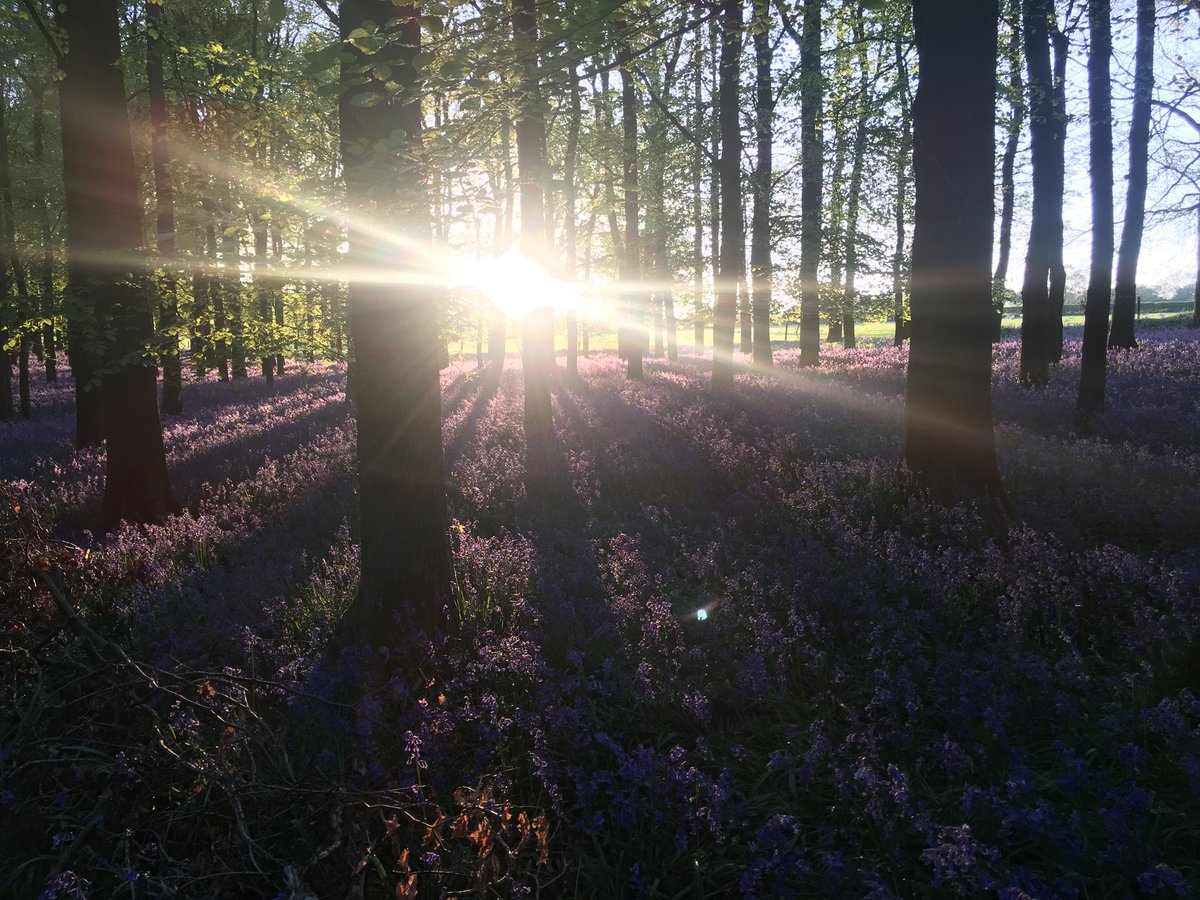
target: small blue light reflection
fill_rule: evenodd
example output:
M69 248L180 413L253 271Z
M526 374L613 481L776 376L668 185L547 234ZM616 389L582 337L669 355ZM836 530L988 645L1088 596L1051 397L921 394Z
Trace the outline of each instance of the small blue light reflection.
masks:
M701 608L696 611L696 617L697 621L705 621L708 617L707 609Z

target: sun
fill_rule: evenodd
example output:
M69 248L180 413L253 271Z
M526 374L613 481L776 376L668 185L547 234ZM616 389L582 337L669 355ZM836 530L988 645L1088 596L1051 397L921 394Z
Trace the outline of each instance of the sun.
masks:
M510 318L520 320L533 310L546 307L559 308L570 307L576 303L578 288L573 284L555 279L544 267L516 251L512 251L494 260L471 261L465 264L467 272L459 277L460 283L477 290L494 303Z

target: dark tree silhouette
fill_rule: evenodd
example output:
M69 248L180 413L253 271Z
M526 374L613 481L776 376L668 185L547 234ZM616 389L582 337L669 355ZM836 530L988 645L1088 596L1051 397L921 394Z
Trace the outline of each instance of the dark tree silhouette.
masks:
M742 144L739 116L739 86L743 28L743 9L741 0L721 0L722 41L720 58L719 99L720 154L717 167L720 179L720 246L714 315L713 358L713 385L727 385L733 383L733 335L737 310L737 287L744 273L740 269L741 256L739 250L744 238L740 159Z
M1003 502L995 451L991 399L991 260L994 205L994 137L998 7L995 0L913 0L913 20L921 74L913 107L915 204L912 261L912 317L903 462L918 487L947 500L965 493L995 503Z
M1137 20L1133 104L1129 142L1129 170L1124 218L1117 263L1112 322L1109 338L1109 347L1129 349L1136 348L1135 327L1137 295L1137 269L1143 233L1148 172L1148 154L1151 106L1154 84L1153 57L1155 34L1155 0L1137 0Z
M821 71L821 0L804 0L800 66L801 70L801 247L800 270L801 288L800 365L817 365L819 360L819 294L818 271L821 254L821 220L823 164L821 125L824 87Z
M62 21L69 48L60 94L67 229L68 288L76 321L72 363L83 406L78 416L80 446L106 440L106 480L102 507L105 520L154 521L175 508L169 485L157 398L156 369L152 356L153 327L150 292L141 268L142 227L138 185L123 78L120 67L119 4L114 0L70 0L62 6Z
M1102 411L1105 403L1108 325L1111 301L1114 248L1112 101L1111 97L1110 60L1112 49L1110 0L1088 0L1090 43L1088 69L1090 154L1092 217L1092 241L1089 280L1086 295L1078 410L1084 416Z
M768 368L772 365L770 330L770 317L772 298L771 207L773 168L772 152L775 103L772 75L772 49L770 29L770 6L767 0L755 0L753 37L756 62L755 97L755 127L757 158L752 178L753 200L750 266L752 275L753 343L754 362L757 367Z
M338 22L344 40L365 23L373 23L384 45L369 57L351 44L342 68L343 89L339 104L344 175L350 207L349 258L353 275L349 287L350 328L356 356L355 388L361 541L361 583L350 625L378 643L406 637L413 629L436 632L444 625L442 610L452 580L444 477L439 384L439 347L432 289L420 283L388 284L396 267L409 274L418 273L430 230L424 168L420 161L421 130L420 71L415 60L421 37L416 6L397 6L389 0L343 0ZM375 75L385 65L399 81L399 91L392 92Z

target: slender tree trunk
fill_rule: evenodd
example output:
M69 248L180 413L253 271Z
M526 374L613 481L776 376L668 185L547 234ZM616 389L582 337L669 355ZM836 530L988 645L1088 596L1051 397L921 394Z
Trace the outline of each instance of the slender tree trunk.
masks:
M1049 280L1053 260L1055 196L1056 127L1049 39L1049 21L1053 14L1053 0L1024 0L1022 14L1025 53L1028 69L1030 100L1030 128L1032 140L1033 193L1030 234L1021 294L1022 306L1020 382L1028 387L1048 384L1051 353L1051 314L1049 294ZM1061 199L1059 199L1059 218L1061 230Z
M903 461L918 487L948 500L964 493L1004 505L996 458L991 406L991 260L994 217L994 131L998 8L995 0L913 0L913 20L921 74L913 109L914 138L915 230L912 258L912 329L907 384Z
M254 271L254 289L256 297L258 314L262 331L261 338L264 345L260 361L262 375L269 384L274 381L275 357L270 351L270 334L272 330L273 302L271 295L271 280L269 270L270 265L268 244L269 240L268 223L264 217L268 214L261 212L252 216L251 228L255 246Z
M625 228L624 249L620 274L624 299L624 308L620 327L623 335L619 337L629 379L643 378L643 355L647 350L647 336L645 328L645 293L641 281L641 247L639 227L640 201L638 178L639 174L637 119L638 101L634 77L631 70L624 66L619 70L622 81L623 183Z
M34 165L40 176L37 204L37 215L41 242L40 289L41 313L43 320L41 341L46 381L57 382L57 351L55 327L55 319L57 308L54 280L53 240L49 211L49 195L45 156L44 121L44 106L45 86L37 85L33 91L32 149Z
M1112 288L1112 274L1115 242L1114 208L1112 110L1110 64L1112 49L1111 22L1111 0L1088 0L1090 43L1088 68L1091 193L1092 199L1092 239L1090 271L1085 304L1080 386L1077 405L1079 413L1086 417L1104 410L1108 328Z
M1050 36L1053 53L1053 78L1052 95L1054 136L1051 169L1052 184L1050 230L1048 300L1049 328L1048 341L1050 361L1056 363L1062 360L1064 338L1063 327L1063 312L1065 300L1066 272L1064 262L1064 234L1063 211L1065 188L1065 148L1067 125L1065 78L1069 43L1067 36L1054 23Z
M893 315L895 326L893 343L897 348L903 344L908 328L905 318L904 263L906 238L908 164L911 147L911 132L907 65L902 44L898 39L895 45L895 52L900 108L899 145L896 160L896 202L894 222L895 239L892 266Z
M703 128L703 32L698 28L694 35L693 56L693 79L692 83L693 101L692 130L696 138L692 163L692 211L693 239L692 258L694 291L693 304L693 329L694 351L697 355L703 352L705 341L705 314L704 297L706 261L703 248L704 214L702 203L702 184L704 155L700 140Z
M840 308L844 286L844 215L846 194L845 163L848 150L848 137L845 116L834 116L832 125L834 150L829 192L828 219L823 235L824 253L830 273L830 297L834 299L827 312L827 329L825 341L831 344L842 340L843 319ZM835 92L833 103L840 106L841 99Z
M509 251L512 239L513 223L512 124L506 112L501 118L501 166L503 193L501 200L499 219L496 224L495 257L499 258ZM488 339L490 365L499 373L504 367L507 338L507 317L505 311L496 305L491 315Z
M15 408L13 400L12 367L12 355L6 348L10 338L11 325L15 323L16 317L10 298L9 256L12 251L4 237L5 216L2 204L0 204L0 421L12 421L15 417ZM1 159L0 165L6 165Z
M802 82L801 87L801 247L800 272L801 288L800 365L815 366L819 361L819 292L818 269L821 252L821 217L823 170L823 144L821 126L824 87L820 59L821 35L821 0L804 0L802 41L800 62Z
M568 281L575 282L577 269L577 161L582 112L580 91L576 67L572 65L568 72L570 83L570 117L568 123L567 143L564 158L564 241L566 276ZM567 326L567 372L573 376L577 375L579 317L577 309L573 303L568 311Z
M1193 299L1193 309L1190 323L1192 327L1200 327L1200 202L1198 202L1196 207L1197 217L1197 271Z
M442 607L450 591L452 576L442 448L437 324L430 311L436 300L431 288L418 284L393 284L368 277L349 282L350 330L354 348L361 545L361 576L358 601L349 621L355 632L378 644L412 640L418 631L433 636L446 625ZM430 240L429 203L420 149L422 127L420 69L415 59L421 38L416 6L397 6L389 0L342 0L339 21L342 39L368 19L399 37L368 58L353 48L343 62L342 79L358 93L368 90L381 98L374 105L360 106L349 102L349 91L342 91L339 107L344 175L348 199L358 221L388 222L388 230L400 227L417 246L397 259L397 249L370 227L349 229L349 256L353 273L385 268L420 269L421 246ZM392 92L374 75L380 65L389 66L400 88Z
M740 160L742 148L739 114L740 61L743 31L743 9L741 0L722 0L720 8L723 38L721 48L719 90L720 157L719 161L721 208L720 263L714 319L714 334L713 385L722 386L733 384L733 334L737 309L737 285L743 274L739 268L738 244L744 239Z
M277 340L282 340L286 333L284 293L285 283L278 279L272 279L273 291L274 323L278 333ZM276 267L282 269L283 257L283 249L282 228L274 215L271 222L273 258ZM275 364L276 374L282 377L285 371L285 355L281 344L280 351L275 356Z
M8 265L11 269L17 293L12 309L13 323L19 331L18 348L18 394L20 415L27 420L31 415L29 368L30 344L27 326L31 301L23 263L18 252L16 242L7 126L6 121L7 103L6 86L0 77L0 201L3 205L3 230L4 253L0 265ZM0 303L7 302L7 294L0 296Z
M709 200L708 209L710 244L710 263L713 285L713 343L714 365L716 360L716 322L718 283L721 267L721 180L720 157L721 138L720 107L721 60L718 39L722 26L719 18L714 16L710 23L709 36L709 56L712 66L711 77L709 129L710 149L712 163L709 172Z
M993 300L1002 304L1004 295L1011 254L1011 240L1015 206L1015 167L1025 115L1024 84L1021 47L1021 0L1008 0L1008 14L1012 24L1005 55L1009 66L1009 82L1007 90L1010 115L1005 125L1007 135L1001 166L1001 211L997 263L993 276ZM1003 308L995 312L993 339L1000 340Z
M239 230L235 224L234 209L235 200L232 183L227 183L223 213L221 245L221 259L223 268L222 291L225 295L224 308L230 334L230 363L231 375L234 380L241 380L248 377L243 316Z
M851 173L849 181L846 219L845 254L845 279L842 299L843 347L849 349L856 347L855 321L857 294L856 282L858 266L858 226L861 188L867 147L868 126L872 103L870 75L862 7L856 7L853 34L859 48L858 56L859 80L858 112L851 164Z
M146 64L150 120L152 135L151 145L152 165L156 203L156 240L158 253L164 269L164 290L159 307L159 340L162 371L162 409L166 415L177 415L183 412L182 393L182 375L179 346L178 280L174 215L174 188L168 168L169 151L167 135L168 117L163 72L162 4L149 2L146 7L147 25L147 60Z
M773 167L774 91L772 77L771 12L768 0L754 0L755 27L754 38L756 65L756 164L752 179L754 197L751 254L753 325L753 358L756 368L765 369L772 367L770 328L772 297L771 213Z
M100 384L102 435L106 442L106 478L102 508L107 523L123 519L145 522L157 520L176 508L169 486L157 399L156 371L149 347L154 335L150 303L133 282L146 274L132 269L129 257L140 252L142 243L141 210L124 83L120 68L119 10L117 0L66 0L62 19L70 51L61 88L64 177L68 236L67 247L70 288L79 309L92 309L96 327L83 338L93 344L105 340L98 362L104 373ZM94 369L83 376L90 380L96 374Z
M1117 261L1112 323L1109 339L1109 347L1131 349L1136 347L1135 326L1137 299L1137 270L1144 226L1145 200L1148 177L1148 150L1151 106L1154 84L1153 57L1155 34L1155 0L1137 0L1137 22L1133 106L1129 142L1129 170L1124 219Z
M524 256L540 265L547 264L547 246L545 204L545 126L540 87L537 76L537 0L514 0L513 9L514 44L522 63L520 111L516 126L521 217L521 249ZM527 475L531 486L549 476L550 456L554 439L551 397L551 383L554 367L552 310L544 307L527 312L523 326L522 354L524 387L524 421L527 449Z

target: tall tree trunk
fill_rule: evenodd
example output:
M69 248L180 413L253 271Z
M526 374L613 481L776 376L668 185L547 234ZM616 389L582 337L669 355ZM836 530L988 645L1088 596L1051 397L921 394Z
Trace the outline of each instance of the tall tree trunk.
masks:
M1053 14L1053 0L1023 0L1022 21L1030 94L1030 120L1033 187L1030 234L1021 294L1022 308L1020 368L1019 381L1026 386L1039 386L1048 383L1051 351L1051 315L1049 295L1049 279L1053 258L1055 198L1054 193L1057 130L1053 97L1053 80L1050 57L1049 21ZM1061 194L1059 204L1059 233L1061 242Z
M773 131L775 104L772 77L771 12L768 0L754 0L754 41L756 64L756 163L752 179L754 197L750 267L752 275L753 337L753 358L756 368L767 369L772 366L770 327L772 296L771 213L773 167Z
M1011 25L1005 56L1009 67L1009 82L1007 86L1007 97L1011 112L1005 124L1006 142L1001 164L1001 211L997 263L993 276L993 301L1002 303L1011 256L1011 238L1015 207L1015 167L1025 115L1024 83L1021 47L1021 0L1009 0L1007 10ZM1003 312L1002 308L995 313L993 337L997 341L1001 336L1001 323Z
M859 87L858 100L859 104L848 189L845 246L845 279L842 299L843 347L849 349L856 347L855 321L857 294L856 282L858 266L858 225L861 187L867 147L868 125L871 109L871 82L862 7L855 7L853 34L858 46Z
M493 256L498 259L506 254L511 247L513 228L513 212L512 125L507 113L501 113L501 176L502 194L498 197L499 205L495 233ZM490 365L498 372L502 371L505 361L507 338L507 315L499 305L494 305L489 323L488 345Z
M571 282L576 282L577 264L577 161L582 112L580 90L576 66L572 65L568 70L570 105L566 151L564 157L564 242L566 277ZM577 375L579 316L577 307L572 303L568 312L567 325L567 372L573 376Z
M819 292L818 269L821 252L821 213L823 181L823 145L821 126L824 87L821 69L821 0L804 0L802 41L800 65L801 71L801 246L800 273L801 286L800 365L815 366L819 361Z
M709 174L709 191L708 218L710 241L710 263L713 285L713 343L714 365L716 360L716 321L718 284L721 268L721 179L720 156L721 136L720 103L721 61L718 39L722 27L720 19L714 16L710 23L709 36L709 56L712 67L711 73L709 138L711 159Z
M828 220L823 235L824 254L830 271L830 297L835 298L827 314L828 323L825 341L831 344L842 340L843 319L840 307L844 285L844 252L845 248L844 217L846 190L844 172L848 146L848 129L843 115L835 116L832 124L834 151L829 191ZM835 92L833 103L837 106L841 100Z
M647 335L645 329L645 293L641 281L641 253L639 225L640 201L639 191L638 128L637 120L638 102L634 76L629 68L622 66L620 70L622 81L623 184L625 229L624 248L620 275L624 309L621 317L619 343L626 363L627 377L637 379L643 378L643 355L647 350Z
M450 592L452 574L442 448L437 322L431 313L437 296L425 284L391 284L387 278L364 277L349 284L349 317L356 362L355 380L361 543L361 576L358 600L349 622L358 632L377 644L411 639L418 630L433 635L444 627L443 605ZM372 105L353 105L344 89L339 104L344 179L355 222L387 222L387 230L351 226L348 237L351 272L421 268L421 247L430 241L427 178L419 158L422 127L419 17L414 5L397 6L390 0L342 0L338 25L343 39L370 20L391 40L369 58L349 44L341 79L356 95L368 91L380 99ZM397 248L378 234L400 227L416 246L397 259ZM390 67L400 90L391 92L375 75L381 65Z
M16 289L16 297L12 307L12 322L19 332L18 345L18 386L19 408L22 418L29 419L31 415L29 368L30 344L27 325L31 301L23 263L17 250L6 115L7 109L7 95L5 82L0 77L0 201L3 205L3 236L4 252L0 265L6 265L11 269ZM0 303L7 302L7 294L0 295Z
M274 324L278 331L277 341L281 339L286 333L285 322L284 281L277 279L272 279L273 291L272 298L274 306ZM276 267L282 269L283 257L283 248L282 229L276 217L272 216L270 229L272 238L273 259ZM276 374L282 377L285 371L285 356L282 343L275 357L275 364Z
M37 216L41 242L40 287L41 315L43 319L41 342L46 382L57 382L57 349L55 327L55 319L57 308L54 280L54 250L49 211L49 192L45 160L44 109L45 85L35 85L33 92L32 147L34 165L40 176L37 203Z
M912 329L907 384L903 461L919 488L950 500L964 493L1004 504L995 451L991 398L991 262L994 208L994 137L998 7L995 0L913 0L913 21L921 75L913 108L914 139L915 229L912 257Z
M263 344L261 359L261 372L267 383L273 383L275 367L275 355L271 353L273 305L268 244L269 240L269 224L266 218L268 213L260 211L256 214L252 214L251 228L255 246L254 269L254 289L261 329L261 340Z
M907 333L904 305L904 263L906 239L908 166L911 143L908 72L902 42L897 40L895 46L895 52L900 108L899 144L896 159L896 201L894 221L895 240L892 262L892 280L894 333L893 344L898 347L902 345Z
M704 351L705 340L705 315L704 294L706 261L703 248L704 214L702 203L702 185L704 154L700 139L702 133L704 108L703 95L703 32L698 28L694 35L693 56L693 79L692 84L693 102L692 130L696 138L692 162L692 195L693 241L692 256L694 290L693 305L693 329L694 351L697 355Z
M1193 309L1190 323L1192 327L1200 327L1200 202L1198 202L1196 207L1197 217L1197 265L1195 286L1193 297Z
M1064 234L1063 211L1065 188L1065 146L1067 129L1066 94L1065 83L1069 41L1067 37L1056 24L1052 24L1050 39L1053 52L1052 95L1054 136L1051 174L1052 184L1049 255L1048 308L1049 316L1048 355L1051 362L1057 363L1062 360L1064 338L1063 325L1063 313L1065 301L1066 272L1064 262Z
M167 134L168 118L163 71L162 4L150 2L146 6L147 28L147 60L146 64L150 120L152 135L151 145L152 165L156 203L156 232L157 250L164 269L164 291L159 304L160 325L159 340L162 371L162 406L164 414L175 415L182 413L182 377L179 344L178 280L174 215L174 188L168 168L169 152Z
M1108 327L1112 289L1112 275L1115 237L1114 212L1112 109L1110 65L1112 50L1111 21L1111 0L1088 0L1090 47L1088 63L1089 117L1089 161L1091 177L1092 215L1092 239L1090 269L1085 304L1080 386L1077 405L1080 414L1086 417L1104 410Z
M239 230L235 223L234 207L236 202L232 182L226 184L225 201L221 226L221 258L223 275L221 286L224 297L224 309L230 335L230 363L231 375L234 380L245 379L248 374L247 370L240 262L240 243Z
M714 312L714 335L713 384L719 386L733 384L733 334L737 309L737 286L743 275L739 268L738 244L744 240L740 161L742 148L739 114L740 61L743 31L743 10L741 0L721 0L722 44L720 58L719 103L720 149L719 163L721 210L720 265L716 288L716 306Z
M1112 322L1108 347L1129 349L1136 348L1135 325L1137 298L1137 270L1143 233L1148 172L1148 153L1151 104L1154 85L1153 56L1155 34L1155 0L1137 0L1137 31L1135 61L1133 105L1129 142L1129 170L1124 219L1117 261Z
M522 64L520 106L516 126L521 224L521 250L525 257L544 267L547 262L547 240L545 210L545 125L540 86L537 75L537 0L513 0L514 44ZM550 456L554 439L551 397L551 383L554 371L552 309L540 307L527 313L523 325L522 355L524 390L524 423L527 447L527 476L532 486L549 475Z
M132 281L145 278L145 273L131 270L130 257L139 253L142 243L141 210L124 83L120 67L119 4L114 0L66 0L62 19L70 50L60 88L65 197L67 214L69 287L78 309L91 310L95 327L83 338L93 346L104 340L97 362L104 372L100 385L102 434L106 442L106 478L102 508L106 522L127 519L142 522L157 520L176 508L169 486L157 397L156 371L149 347L154 335L150 303ZM82 375L87 381L95 377L95 369Z

